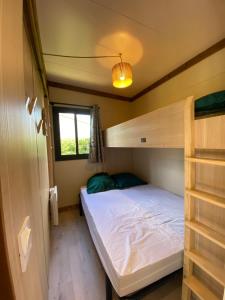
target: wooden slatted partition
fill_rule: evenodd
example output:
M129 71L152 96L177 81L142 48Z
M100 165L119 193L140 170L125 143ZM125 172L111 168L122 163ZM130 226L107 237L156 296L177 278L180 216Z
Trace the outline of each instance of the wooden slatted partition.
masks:
M182 100L169 105L158 109L135 118L112 127L105 130L105 141L106 147L116 147L139 148L183 148L184 144L184 108L185 100Z
M221 218L225 212L225 197L217 195L222 191L216 191L218 177L208 185L213 185L213 193L209 193L198 189L197 184L197 169L205 165L217 168L225 168L225 160L220 158L215 157L209 158L201 157L197 154L195 136L196 128L194 128L195 124L194 113L194 100L191 96L186 102L184 115L185 141L185 234L184 267L184 274L182 294L182 300L190 300L193 294L202 300L225 300L225 240L224 226L218 231L210 227L210 221L207 225L198 220L199 208L201 204L210 206L201 211L206 220L209 214L215 214L214 218ZM215 289L213 281L224 290L223 295L220 293L215 293ZM205 172L211 172L205 169L200 172L206 178L210 180L210 176ZM202 245L207 245L211 252L208 258L207 252ZM222 260L218 260L215 254L217 251L221 254ZM196 275L195 268L200 270L201 276ZM198 242L202 237L205 241L204 243ZM205 282L205 277L209 278L207 285ZM219 250L214 250L218 248Z

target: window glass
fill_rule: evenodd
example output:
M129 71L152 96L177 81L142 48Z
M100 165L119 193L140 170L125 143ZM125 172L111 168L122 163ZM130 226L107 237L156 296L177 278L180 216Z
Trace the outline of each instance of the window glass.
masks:
M77 114L77 122L78 140L78 150L79 154L87 154L89 153L90 135L90 115Z
M61 155L73 155L77 154L76 151L75 129L75 115L72 113L59 113L59 119L60 137Z
M90 140L90 110L85 108L85 109L73 107L65 107L53 107L53 116L55 151L55 157L56 161L64 160L83 159L88 159Z

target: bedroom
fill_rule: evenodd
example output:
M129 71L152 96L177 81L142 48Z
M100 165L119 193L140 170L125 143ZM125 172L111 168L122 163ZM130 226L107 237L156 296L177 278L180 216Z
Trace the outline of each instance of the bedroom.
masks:
M224 166L225 142L224 138L225 42L225 4L223 0L159 1L56 0L1 0L0 5L0 28L1 138L0 234L2 242L0 250L1 280L2 300L57 299L101 300L118 299L224 299L224 275L225 247L224 220L225 197ZM92 176L102 172L112 184L111 190L87 195L83 187ZM93 119L101 122L102 135L98 134L98 140L104 137L103 159L101 149L92 160L104 160L99 162L92 162L88 159L90 138L92 144L92 156L96 155L96 141L93 140ZM163 229L158 237L161 242L170 240L165 233L173 227L182 228L181 235L172 236L170 245L159 244L157 249L142 243L141 238L152 236L151 244L156 241L159 228ZM59 226L52 225L56 211L50 215L49 192L56 185L58 193ZM115 88L112 83L121 70L134 81L127 88ZM122 189L117 182L122 172L122 181L136 181L149 184ZM161 259L175 257L175 251L179 257L172 267L163 272L160 263L166 268L172 260ZM151 224L149 215L152 211L161 217ZM137 244L136 250L129 244L124 244L134 236ZM136 251L137 255L128 262L127 251ZM95 104L98 108L99 118L93 118ZM197 117L202 103L204 107L202 115ZM142 228L134 225L141 219ZM194 245L202 255L196 256ZM79 216L82 207L86 216ZM138 208L138 214L132 213L134 207Z

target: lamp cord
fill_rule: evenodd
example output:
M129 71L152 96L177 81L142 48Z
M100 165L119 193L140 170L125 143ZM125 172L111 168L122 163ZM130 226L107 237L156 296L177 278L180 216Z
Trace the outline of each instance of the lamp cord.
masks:
M95 59L108 58L120 58L121 62L119 66L120 66L120 68L121 78L123 75L123 68L122 53L120 53L117 55L110 55L94 56L78 56L64 55L48 53L43 53L43 55L48 56L60 57L65 58L82 59L90 59L97 58Z
M120 66L120 72L122 78L123 75L123 64L122 57L122 53L119 53L119 55L121 62L119 66Z
M118 58L118 56L121 60L122 63L122 57L121 59L122 54L120 53L117 55L110 55L94 56L80 56L64 55L57 54L47 53L42 53L43 55L48 56L60 57L65 58L72 58L77 59L75 58L80 59L78 58L84 59L103 58Z

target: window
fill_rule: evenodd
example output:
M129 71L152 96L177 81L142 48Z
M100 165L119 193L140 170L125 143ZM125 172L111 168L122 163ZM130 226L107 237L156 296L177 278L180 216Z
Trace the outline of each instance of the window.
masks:
M53 107L53 122L54 130L55 152L55 160L61 160L84 159L88 158L89 151L90 137L90 110L88 109L73 108L56 106L57 107Z

